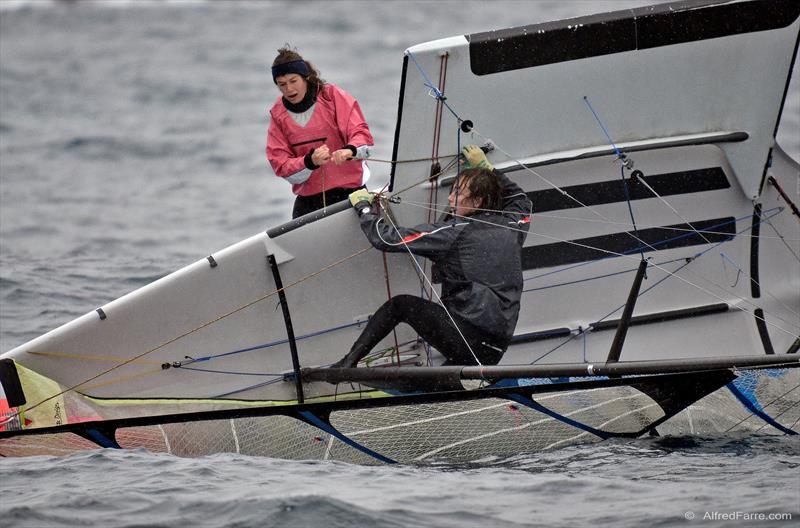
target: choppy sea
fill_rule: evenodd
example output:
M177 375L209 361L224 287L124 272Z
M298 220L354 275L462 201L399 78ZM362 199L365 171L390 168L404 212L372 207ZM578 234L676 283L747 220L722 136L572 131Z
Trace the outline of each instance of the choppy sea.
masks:
M356 95L377 140L374 157L390 159L403 50L414 44L453 35L645 5L648 1L471 1L297 2L0 0L0 351L5 351L210 253L289 218L293 199L286 185L273 176L264 159L267 110L277 93L266 68L278 47L290 42L317 65L324 77ZM113 526L481 527L506 526L781 526L800 520L800 444L795 437L681 437L616 441L464 466L358 466L335 462L300 462L225 454L191 460L140 451L97 450L60 458L0 459L0 527ZM785 150L800 160L800 100L796 68L777 138ZM375 167L376 183L388 180L388 169Z

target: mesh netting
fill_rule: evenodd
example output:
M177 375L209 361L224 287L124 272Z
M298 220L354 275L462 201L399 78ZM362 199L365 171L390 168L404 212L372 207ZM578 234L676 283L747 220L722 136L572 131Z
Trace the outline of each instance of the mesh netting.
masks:
M395 459L419 461L431 459L470 460L492 455L505 456L537 451L578 442L597 441L600 437L534 409L502 399L487 399L465 402L449 402L404 406L388 409L375 409L337 412L331 418L331 423L347 436L372 449ZM537 397L536 401L550 410L590 427L606 430L638 431L663 414L650 398L630 387L611 388L550 394ZM337 451L332 450L332 455L338 455Z
M534 409L502 399L493 398L479 400L416 404L331 412L330 423L343 434L367 448L399 461L419 461L433 459L469 460L491 455L508 455L542 450L578 442L597 441L600 437ZM294 459L334 459L360 463L375 463L375 459L313 426L287 416L264 417L168 424L119 429L116 438L122 448L140 448L190 457L225 452ZM536 401L552 411L591 427L614 432L638 431L664 414L650 398L630 387L618 387L537 395ZM0 441L0 452L11 455L60 454L96 447L72 433L24 437Z
M732 432L756 432L760 434L781 435L786 432L771 425L767 420L771 419L781 426L797 432L800 421L800 369L769 369L738 372L738 378L726 387L716 391L700 400L658 427L660 434L683 435L705 435ZM757 411L763 412L767 419L759 415ZM749 403L749 408L742 399Z
M353 441L384 456L403 462L417 462L439 460L466 461L491 456L511 456L601 440L596 431L621 434L640 432L665 415L663 409L652 399L632 386L609 387L559 392L555 390L534 395L538 410L514 401L498 398L413 404L335 411L330 414L330 424ZM376 459L312 425L288 416L270 416L169 424L118 429L116 439L122 448L140 448L189 457L225 452L289 459L332 459L364 464L379 463ZM658 427L660 434L711 434L732 431L748 431L769 434L785 434L753 413L763 411L783 427L796 429L800 416L800 370L773 370L767 371L747 371L731 384L704 398ZM81 450L95 449L96 445L72 433L23 436L0 440L0 454L8 456L43 455L62 455ZM734 394L735 390L750 404L750 409Z
M81 451L97 449L98 445L73 433L60 433L54 434L14 437L6 439L0 439L0 455L11 457L46 455L51 456L62 456Z

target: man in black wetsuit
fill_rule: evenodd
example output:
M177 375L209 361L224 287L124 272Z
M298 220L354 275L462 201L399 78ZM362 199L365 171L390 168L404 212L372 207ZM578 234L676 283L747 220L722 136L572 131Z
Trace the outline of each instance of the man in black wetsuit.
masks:
M395 252L407 251L431 259L434 264L434 276L442 282L441 305L413 295L394 296L377 310L347 355L331 367L352 368L401 322L408 324L427 342L447 358L446 364L497 364L506 350L517 322L522 288L521 249L526 237L532 212L532 204L520 187L492 167L479 147L471 145L463 149L467 168L460 173L449 196L450 213L437 222L409 228L391 226L370 207L373 196L364 189L351 194L350 200L360 216L361 227L371 244L382 251Z

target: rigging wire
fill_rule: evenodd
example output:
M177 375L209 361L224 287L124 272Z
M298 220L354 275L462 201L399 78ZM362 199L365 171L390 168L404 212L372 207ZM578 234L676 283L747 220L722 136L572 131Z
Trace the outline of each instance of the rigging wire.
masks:
M638 267L615 272L608 273L570 281L538 287L526 289L523 290L523 293L538 291L572 285L611 277L636 272ZM662 265L668 264L680 261L692 260L697 257L681 257L660 263L658 264Z
M85 380L82 382L67 388L27 408L28 412L29 411L59 396L76 389L121 367L134 362L141 358L204 328L253 305L273 295L277 294L280 290L276 290L218 317L180 335L172 338L157 346L146 351ZM497 149L524 169L536 176L549 185L574 201L582 207L587 209L607 222L612 223L612 221L568 193L529 167L525 166L521 161L515 158L501 148L496 146ZM426 81L426 85L431 89L431 93L455 118L460 125L464 122L446 101L444 95L434 86L421 67L412 53L407 51L406 53L412 60ZM296 281L282 288L282 291L311 278L337 265L363 253L371 248L367 247L351 255L331 264ZM690 282L656 264L651 264L655 267L674 277L724 302L726 301L701 287ZM372 159L371 161L391 163L407 163L425 161L432 161L428 158L419 158L421 159L401 160L386 160ZM457 165L461 162L458 154L456 154L446 168L439 173L435 175L437 177L451 168L454 164ZM435 176L430 176L419 182L412 185L395 193L396 196L421 183L428 182L432 180ZM621 160L623 156L613 142L603 126L604 131ZM599 248L591 248L609 254L624 257L629 257L626 255L613 252ZM785 333L789 332L755 315L753 315L757 318ZM471 131L486 140L489 140L473 127ZM558 240L557 238L539 233L535 233L537 236ZM589 248L590 246L569 241L561 240L561 241ZM655 250L651 245L639 240L639 242ZM419 265L412 255L412 259L418 267ZM18 411L12 418L19 415L21 411ZM516 230L506 226L500 226L509 229ZM740 307L736 307L743 311L748 311ZM779 237L784 238L775 230ZM587 105L591 106L586 98ZM593 114L597 117L593 109L592 110ZM392 221L393 227L397 228ZM699 234L698 230L693 230ZM423 275L427 281L427 276Z
M525 281L538 279L547 276L563 272L580 267L587 266L615 256L626 255L639 249L635 248L625 253L617 253L606 251L609 255L567 266L556 270L543 273L524 279ZM598 247L578 242L554 238L564 243L570 243L588 249L603 251ZM719 232L733 238L741 236L744 231L752 230L752 225L734 234L730 232ZM428 207L424 203L407 201L402 202L417 207ZM701 252L701 255L729 240L724 240L717 243L713 246ZM688 235L685 235L661 241L659 244L677 240ZM752 216L750 215L735 219L735 222ZM690 234L692 230L673 229L677 231L683 231ZM437 211L443 212L448 209L436 208ZM718 227L722 225L726 225L730 222L728 222L712 227ZM543 234L533 232L534 234L544 236ZM766 212L773 211L778 208L774 208ZM671 230L673 228L662 228ZM481 211L491 211L485 209Z
M573 241L563 239L542 233L538 233L533 231L524 231L529 234L533 234L540 237L581 247L595 250L611 256L616 256L626 258L636 258L627 254L616 252L603 248L595 247ZM650 265L676 278L680 281L727 304L727 300L704 288L668 270L657 264L651 263ZM735 306L736 309L749 313L766 324L772 326L782 332L797 338L798 335L770 322L748 310L739 306ZM467 219L475 222L490 223L475 217L466 217L459 215L453 214L453 216ZM504 229L508 229L514 231L523 232L521 229L510 226L499 226ZM738 296L737 299L745 303L750 302ZM713 282L709 281L716 286Z
M430 157L414 158L410 159L396 160L384 159L370 157L364 161L392 164L418 163L421 162L432 162L439 158L454 158L458 156L458 154L451 154L449 155L437 155L436 158Z
M492 141L496 150L500 151L510 160L516 163L519 167L535 176L577 204L591 213L608 222L612 220L590 206L587 205L562 188L529 167L496 144ZM627 234L643 245L655 251L651 245L640 239L632 232ZM477 135L486 141L490 141L490 139L479 132L476 128L472 128L471 132Z
M537 213L537 218L547 218L559 220L564 220L580 222L601 223L606 223L610 225L617 225L625 227L632 227L630 223L626 222L615 221L607 222L600 220L542 213ZM666 227L662 225L640 224L640 227L651 229L661 230L680 231L690 233L695 232L699 234L710 235L722 235L726 236L730 234L728 232L714 231L707 228L705 229L673 227ZM739 236L743 238L751 238L798 241L800 241L800 238L785 238L781 236L770 236L760 235L740 234ZM764 212L772 212L778 210L778 213L782 212L784 208L780 207L775 207ZM739 220L746 218L750 218L751 214L746 217L736 219Z
M530 172L552 187L560 192L591 212L607 220L604 216L592 208L587 206L552 182L523 164L523 163L495 144L495 148L515 162L524 169ZM632 164L617 147L616 145L586 96L584 96L584 101L591 111L616 153L618 158L622 161L624 167L632 168ZM407 55L411 58L420 73L426 81L426 85L430 88L437 99L440 99L451 112L460 124L464 121L461 119L444 100L443 94L435 88L425 72L412 53L407 51ZM709 291L682 278L682 276L677 278L706 293L724 301ZM473 127L470 128L472 132L487 141L492 141ZM784 332L788 332L780 327L767 322L765 319L754 314L756 318ZM641 243L648 246L655 251L655 248L634 236ZM658 196L652 188L648 186L648 188ZM692 224L687 222L688 225L693 228ZM703 238L707 240L702 234L698 233ZM743 310L743 308L737 306L738 309Z
M443 105L441 100L438 100L436 105L431 152L432 163L430 169L431 176L442 171L439 159L439 150L441 137L442 119L442 113ZM445 52L440 58L439 77L439 89L442 94L445 89L449 53ZM439 187L438 183L431 186L429 196L429 205L432 206L438 202L438 197ZM420 296L425 297L427 292L428 301L432 301L433 294L430 291L426 292L424 280L420 279ZM423 274L427 274L428 260L423 261ZM429 210L427 219L428 223L433 223L432 212L433 211Z
M436 292L429 278L424 273L418 262L400 233L399 229L389 215L385 215L389 221L397 234L401 240L402 244L408 252L412 260L428 284L430 290L436 298L438 303L441 305L450 320L458 332L476 362L476 365L483 366L467 340L453 317L442 301L440 296Z
M555 270L524 279L525 282L541 278L546 276L564 272L581 267L591 265L606 259L611 258L617 254L613 255L608 255ZM728 289L705 277L694 272L690 272L696 277L712 285L725 293L729 293ZM724 240L713 244L713 246L699 253L695 258L703 255L718 246L728 241ZM750 305L756 308L760 308L758 305L742 297L734 295L735 298L739 301ZM794 327L800 327L796 323L788 321L779 316L776 316L777 319ZM657 245L682 238L687 235L668 239L656 244ZM745 231L752 230L753 226L752 225L747 228L738 232L735 236L740 236ZM775 216L784 210L783 208L774 208L766 212L770 212L779 209L780 211L771 216ZM642 248L641 247L622 253L626 255ZM531 291L539 289L547 289L545 288L535 288L523 291ZM593 246L588 246L584 245L584 247L593 248L598 250L600 249ZM576 282L580 282L594 279L590 277L591 278L580 281L573 281ZM743 217L735 220L740 220L744 218L750 218L749 214L747 217ZM682 230L688 233L693 232L689 230ZM414 202L406 202L404 203L415 204ZM575 244L580 245L579 243L573 241ZM745 272L744 273L749 277L751 276ZM730 235L730 233L725 233L726 235ZM570 241L561 241L565 243Z
M778 423L776 418L779 418L788 412L793 410L799 406L800 406L800 400L796 400L790 405L786 408L775 414L769 416ZM795 387L791 389L782 395L780 396L782 397L791 392L800 388L800 384L796 384ZM766 427L772 424L765 423L757 428L755 432L759 432ZM765 405L760 404L758 405L762 405L762 409L765 409L779 399L777 398L770 402ZM795 425L800 421L800 417L787 429L794 430ZM766 413L766 411L762 411Z
M618 159L625 162L625 157L620 150L616 145L610 135L603 123L600 119L598 115L592 106L587 96L583 96L583 100L588 107L600 127L605 135L616 154Z
M198 362L210 361L215 359L268 348L288 343L288 338L274 341L226 352L195 358L186 356L184 361L176 361L169 365L175 368L180 368ZM28 354L69 359L73 359L103 361L111 361L121 363L127 360L120 358L116 358L55 352L51 352L29 351ZM347 323L302 335L296 337L297 341L325 334L363 324L363 321L356 321L351 323ZM133 362L134 364L161 365L163 369L164 363L159 361L141 360Z
M554 348L532 361L530 364L534 364L545 357L554 352L574 339L579 336L584 336L584 348L586 344L585 341L589 333L593 331L593 326L590 325L585 328L579 327L578 332L569 336L566 340ZM665 276L637 294L637 299L638 299L670 278L670 274ZM625 304L622 304L593 323L594 324L602 322L606 319L625 307ZM694 259L687 261L676 269L673 273L676 273L690 264Z
M778 230L771 221L770 217L764 218L760 217L766 212L760 211L759 217L761 220L766 222L775 232L777 236L782 242L787 249L795 258L800 263L800 257L792 248L786 241L786 239ZM775 238L773 237L761 237L764 238ZM791 239L790 240L795 241L798 239Z
M624 171L626 168L630 169L633 165L632 161L623 154L612 140L610 135L592 106L587 96L583 96L584 101L594 116L597 122L603 131L617 155L617 159L621 161L620 173L624 194L633 226L634 236L637 240L641 240L635 220L628 187L625 177ZM640 252L642 260L645 260L643 247Z
M277 289L261 296L239 307L172 338L121 363L88 378L81 382L70 386L24 409L28 412L55 398L85 385L113 371L167 346L185 337L203 329L221 320L252 306L289 288L314 277L336 266L368 251L371 245L341 259L340 259L285 286L281 289ZM11 416L12 420L24 411L20 410Z
M460 125L463 121L458 115L450 106L446 101L446 98L443 94L432 82L428 77L424 69L420 66L415 57L408 49L405 54L411 58L415 65L426 81L424 85L430 88L429 94L442 103L455 118Z
M759 404L762 410L768 407L777 401L779 401L790 393L800 388L800 384L798 384L787 391L765 404ZM728 432L754 417L758 417L757 415L751 412L750 414L724 431L726 433ZM777 415L770 418L777 418L796 405L800 404L800 402L795 402L794 404ZM760 427L755 431L759 431L768 424L764 424L764 425Z
M622 163L620 170L623 183L625 182L624 173L624 169L633 169L633 161L620 151L614 142L599 116L592 106L587 96L583 96L583 99L617 155L618 158ZM668 207L675 214L689 226L692 230L697 231L689 221L679 214L677 210L655 191L645 180L644 176L637 177L637 172L641 175L640 171L634 171L631 175L631 179L635 179L635 181L645 186L648 190ZM633 220L633 214L627 187L625 184L624 188L629 210ZM704 239L706 243L711 243L706 237L698 232L698 234ZM633 223L634 230L636 230L635 220Z
M551 219L603 224L626 227L634 227L628 222L587 218L583 218L546 213L537 212L536 217L540 219L544 218ZM674 227L667 227L662 225L644 224L640 224L639 227L656 230L664 230L703 234L708 235L729 236L731 232L715 231L707 228L705 229ZM744 238L754 238L779 240L800 241L800 238L787 238L780 235L776 236L756 235L752 235L740 233L738 236ZM427 202L421 202L405 199L399 200L399 198L394 200L395 204L401 201L406 204L425 207L429 206ZM475 208L476 211L481 212L501 213L504 211L481 208ZM778 206L767 210L763 213L771 213L775 211L779 213L783 212L783 207ZM748 215L735 219L738 221L747 218L751 218L752 215ZM523 215L528 213L511 213Z
M560 192L591 212L601 217L605 220L609 220L605 216L586 205L563 189L525 165L519 160L515 158L499 146L495 144L495 148L501 152L525 170L530 172L552 187ZM619 150L616 146L586 97L584 95L584 100L597 120L624 166L632 167L632 165ZM429 86L434 92L437 98L443 98L442 94L432 85L425 71L410 52L406 52L412 59L417 68L426 81L426 86ZM673 275L680 280L722 301L728 303L723 299L711 292L679 276ZM793 336L793 334L782 328L767 321L763 318L739 306L735 308L748 312L765 323ZM487 141L491 140L482 134L473 126L470 131ZM459 116L453 111L447 103L444 103L461 125L462 121ZM633 237L638 239L640 243L649 247L654 251L657 250L637 237ZM541 234L537 234L549 238L554 238ZM658 268L668 273L664 268ZM608 253L613 253L605 250L601 250ZM565 242L574 243L571 240ZM620 253L619 256L625 256ZM704 238L702 234L700 236Z
M645 180L644 176L640 176L635 180L640 184L644 185L648 190L664 204L677 216L696 233L701 236L706 243L713 243L704 236L702 231L697 230L691 222L684 217L665 199L650 186Z

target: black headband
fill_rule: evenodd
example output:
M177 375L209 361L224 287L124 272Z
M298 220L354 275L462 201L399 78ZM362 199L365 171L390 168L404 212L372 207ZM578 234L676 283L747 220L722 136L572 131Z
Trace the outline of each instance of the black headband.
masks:
M295 73L307 78L310 73L309 69L305 61L301 59L272 66L271 71L272 70L273 81L277 84L277 77L293 73Z

